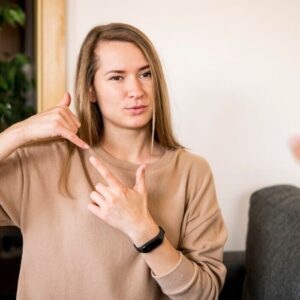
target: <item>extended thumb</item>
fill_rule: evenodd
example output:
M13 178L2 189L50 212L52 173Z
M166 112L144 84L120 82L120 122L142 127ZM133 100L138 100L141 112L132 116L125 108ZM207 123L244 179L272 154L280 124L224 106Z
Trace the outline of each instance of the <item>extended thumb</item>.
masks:
M145 182L145 171L146 165L141 165L138 169L136 173L136 182L135 187L134 189L140 193L144 193L146 191Z
M67 106L67 108L70 104L71 102L71 97L69 93L67 92L65 92L63 99L60 101L58 105L61 106Z

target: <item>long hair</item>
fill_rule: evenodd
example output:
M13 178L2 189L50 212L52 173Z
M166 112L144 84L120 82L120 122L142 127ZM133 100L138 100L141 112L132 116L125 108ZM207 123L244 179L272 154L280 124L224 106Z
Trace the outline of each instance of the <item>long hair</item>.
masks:
M97 26L90 30L83 42L80 51L77 63L75 82L75 103L76 113L81 124L77 135L92 147L97 146L100 142L103 135L104 126L101 111L97 103L89 101L91 96L90 92L93 87L95 74L99 65L98 59L95 50L99 42L104 41L118 41L129 42L135 45L144 55L149 65L153 82L154 94L154 99L152 123L151 127L152 133L152 147L154 139L159 144L166 149L171 149L184 148L177 141L174 136L172 128L168 93L162 67L157 53L153 45L147 36L138 29L130 25L122 23L109 23L111 24ZM68 150L67 155L60 180L60 186L70 197L71 194L68 188L68 183L67 179L70 168L71 158L76 146L70 142L68 145Z

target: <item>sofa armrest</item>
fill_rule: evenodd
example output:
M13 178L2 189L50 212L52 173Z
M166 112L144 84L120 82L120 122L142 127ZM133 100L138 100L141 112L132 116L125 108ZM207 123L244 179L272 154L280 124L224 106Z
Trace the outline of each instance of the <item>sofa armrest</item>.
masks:
M246 250L246 267L247 273L245 281L244 296L244 300L280 300L284 299L295 300L300 300L300 202L300 189L296 187L288 185L279 185L262 189L256 192L251 196Z

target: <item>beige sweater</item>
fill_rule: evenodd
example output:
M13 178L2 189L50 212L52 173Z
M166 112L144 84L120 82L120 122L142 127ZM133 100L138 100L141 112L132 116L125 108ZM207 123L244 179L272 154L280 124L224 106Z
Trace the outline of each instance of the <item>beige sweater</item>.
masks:
M88 161L91 151L77 148L73 157L69 179L71 190L75 196L73 200L60 194L58 190L58 182L66 151L66 140L55 141L21 147L0 163L0 225L15 225L21 228L24 242L22 260L18 288L18 299L44 299L84 300L101 299L106 300L211 299L217 299L227 271L222 263L223 247L227 237L227 233L216 198L212 174L207 162L201 158L184 150L168 151L158 160L148 165L146 171L146 184L148 193L149 209L157 224L163 227L169 240L182 255L178 264L166 274L158 277L153 274L139 253L135 250L131 241L127 236L106 224L88 211L87 207L93 187L88 183L88 175L94 185L101 180L100 176ZM95 149L104 164L126 185L132 187L135 181L135 172L138 166L132 163L120 161L99 147ZM84 173L84 163L88 172Z

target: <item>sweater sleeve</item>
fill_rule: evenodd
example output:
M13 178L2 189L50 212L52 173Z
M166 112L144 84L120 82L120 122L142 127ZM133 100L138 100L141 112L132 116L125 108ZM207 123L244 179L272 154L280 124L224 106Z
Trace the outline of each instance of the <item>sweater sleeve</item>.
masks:
M0 226L5 226L14 225L20 227L21 219L22 197L24 189L24 180L21 161L18 149L11 154L0 162Z
M227 238L227 232L220 209L217 202L213 178L210 168L206 162L202 160L201 167L200 177L197 171L192 171L187 182L189 191L188 192L187 206L183 222L179 250L181 255L180 260L176 266L166 274L160 276L156 276L152 273L153 278L157 281L164 293L171 299L182 300L217 299L224 283L226 272L226 268L222 262L223 258L223 248Z

